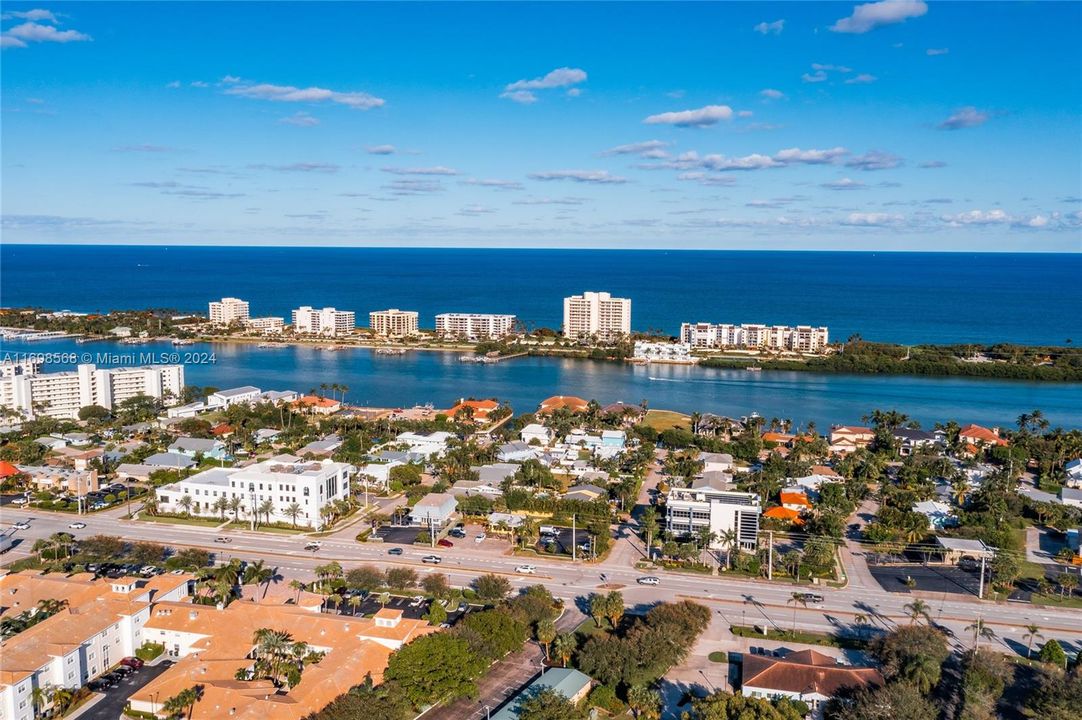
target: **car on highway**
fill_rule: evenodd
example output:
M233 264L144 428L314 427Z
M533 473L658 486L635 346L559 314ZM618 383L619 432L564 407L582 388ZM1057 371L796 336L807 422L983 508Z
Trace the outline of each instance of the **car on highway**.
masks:
M437 541L437 545L441 547L448 548L454 547L454 543L452 541L445 538L443 538Z
M816 604L820 604L824 602L824 598L820 595L815 593L802 593L802 597L805 602L810 603Z
M655 586L660 584L660 578L653 576L645 576L637 578L637 583L641 585L653 585Z
M393 547L388 550L388 555L397 556L403 556L404 552L403 548L397 547Z
M486 533L482 532L482 533L477 534L474 539L475 544L476 543L481 543L485 540L487 536Z
M314 552L319 550L322 546L322 542L318 541L309 541L304 547L305 550Z
M223 536L220 536L215 538L214 542L221 544L227 544L232 542L231 538Z
M439 564L443 561L441 557L433 554L434 555L427 555L422 558L422 563L435 564Z
M88 526L83 522L73 522L68 525L68 529L84 529Z
M24 521L14 523L13 528L19 530L30 530L30 524Z
M535 566L531 565L527 565L523 564L516 567L516 572L523 574L535 574L536 570Z

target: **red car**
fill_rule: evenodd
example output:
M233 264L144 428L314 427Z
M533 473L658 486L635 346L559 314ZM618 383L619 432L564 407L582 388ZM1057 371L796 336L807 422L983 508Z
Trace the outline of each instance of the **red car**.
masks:
M440 539L437 543L438 546L448 548L454 547L453 542L445 538L444 539Z
M121 660L119 664L134 669L140 669L145 665L144 661L136 657L126 657Z

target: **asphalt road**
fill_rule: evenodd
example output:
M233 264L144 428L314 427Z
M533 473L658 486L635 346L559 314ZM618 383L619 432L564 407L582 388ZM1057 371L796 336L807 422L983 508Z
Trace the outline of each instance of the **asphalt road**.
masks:
M168 661L164 661L152 666L147 665L129 676L116 687L102 691L104 698L79 715L80 720L116 720L121 717L128 700L134 693L167 670L173 664Z
M628 605L644 609L657 602L684 599L705 603L733 624L764 624L779 627L825 632L854 627L857 614L867 617L871 628L887 629L910 622L904 606L914 599L909 594L885 592L875 581L865 582L862 573L850 571L851 585L843 589L817 588L825 602L807 607L792 602L793 587L787 584L654 570L649 573L662 577L660 586L638 586L635 580L645 574L630 565L635 553L615 551L603 565L539 557L528 560L498 551L506 545L457 543L455 547L435 549L444 561L438 566L422 564L420 558L433 551L426 548L407 546L402 556L388 556L386 545L356 543L348 533L323 539L322 549L314 553L303 550L305 537L235 530L222 533L211 528L133 521L98 515L84 516L85 530L67 530L74 516L39 511L3 508L0 526L7 526L18 520L30 520L31 530L14 532L24 541L4 556L4 562L28 555L35 539L62 531L82 537L103 533L183 547L201 547L217 554L219 560L263 558L287 578L311 578L314 566L336 560L348 568L360 564L413 566L419 573L444 572L453 585L466 585L479 575L493 572L507 575L515 588L544 583L555 596L579 604L591 593L620 588ZM972 635L963 629L980 616L996 634L996 643L1015 652L1025 653L1024 626L1031 623L1041 626L1044 639L1056 638L1075 651L1082 650L1082 609L1040 608L1024 603L982 601L958 595L924 596L935 621L952 629L960 640L971 642ZM514 567L526 563L536 566L536 575L518 575ZM229 545L214 544L214 537L224 534L233 538Z

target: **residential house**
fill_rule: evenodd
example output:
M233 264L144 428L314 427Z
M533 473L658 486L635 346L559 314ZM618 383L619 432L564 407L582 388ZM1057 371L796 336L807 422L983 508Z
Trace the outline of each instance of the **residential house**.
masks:
M934 446L939 439L936 433L928 431L912 428L898 428L893 432L893 436L899 447L899 453L903 456L907 456L921 448L930 447Z
M942 549L942 558L944 562L952 564L956 563L964 556L992 559L995 554L995 548L988 546L982 541L977 539L945 537L937 535L935 539L936 544Z
M457 499L449 493L429 493L414 505L409 516L411 524L425 527L434 526L438 528L445 526L452 518L457 508Z
M158 469L184 469L195 466L197 464L194 459L184 454L172 452L154 454L144 459L142 465L152 466Z
M85 495L90 492L99 490L99 480L97 470L73 469L49 466L18 465L17 470L29 479L31 485L39 490L67 494L76 497Z
M395 467L408 464L400 460L392 460L388 462L369 462L358 467L357 482L368 487L385 488L389 485L390 479L390 471Z
M539 454L537 448L521 441L514 441L500 445L496 458L502 462L524 462L527 460L538 458Z
M585 412L589 404L586 400L573 396L561 396L554 396L544 399L539 405L538 414L545 414L550 413L557 409L567 409L574 413Z
M543 446L548 446L552 444L554 437L553 431L543 425L536 423L532 423L525 426L520 432L520 439L523 443L530 444L535 444ZM1080 478L1082 478L1082 472L1080 472Z
M306 395L299 398L293 402L294 408L299 411L313 414L324 415L331 415L340 411L342 407L341 403L333 399L310 395Z
M261 389L253 386L242 386L240 387L216 391L207 397L207 404L212 407L219 408L225 408L237 404L249 404L258 401L261 394Z
M844 665L834 658L814 650L799 650L780 657L745 653L743 657L741 691L742 696L771 700L785 698L802 702L808 705L814 717L821 717L823 705L841 689L847 687L879 687L885 682L879 671L869 667Z
M852 452L868 446L873 442L875 436L874 429L860 426L838 426L831 429L830 436L830 450L835 453L843 454Z
M1008 444L1007 440L1001 438L996 430L989 429L975 424L970 424L959 431L958 437L960 442L972 445L978 448L985 448L997 446L1005 446Z
M923 515L927 518L929 529L936 530L956 525L958 521L953 509L950 505L936 501L931 500L915 503L912 508L912 511Z
M450 441L454 438L454 434L444 431L431 431L427 432L403 432L396 437L394 444L399 445L406 445L412 453L423 456L427 460L443 455Z
M308 455L312 455L318 457L330 457L342 444L342 439L337 435L333 434L325 437L319 440L311 442L297 450L297 455L304 457Z
M597 486L588 484L580 484L570 487L564 494L562 499L569 500L575 500L585 502L592 502L600 498L607 498L608 494L606 490Z
M727 453L722 453L704 452L699 455L699 460L704 463L703 472L707 472L716 471L726 473L732 473L734 465L734 459L732 455Z
M1059 492L1059 500L1064 505L1077 508L1082 508L1082 489L1074 488L1062 487Z
M258 444L266 442L272 442L280 435L282 431L274 428L261 428L254 431L252 435L253 440Z
M220 440L188 437L179 437L167 448L168 452L183 455L192 459L201 454L204 458L223 459L226 455L226 446Z
M497 401L489 399L485 400L474 400L460 399L457 404L444 412L449 418L458 419L459 414L464 412L468 414L472 412L472 418L475 423L482 424L489 422L491 414L501 406Z
M1068 487L1077 488L1082 488L1082 458L1078 458L1070 461L1065 464L1065 472L1066 474L1065 483Z

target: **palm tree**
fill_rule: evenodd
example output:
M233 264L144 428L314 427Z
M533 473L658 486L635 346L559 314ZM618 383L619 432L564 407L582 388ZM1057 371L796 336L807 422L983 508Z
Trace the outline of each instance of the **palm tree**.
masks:
M191 516L191 509L193 505L193 498L189 495L185 494L178 500L178 504L183 511L185 516Z
M299 603L299 596L301 591L305 589L305 583L295 579L290 581L289 586L295 592L294 603Z
M296 528L296 519L304 511L298 503L294 502L284 508L284 514L290 517L293 527Z
M974 650L979 649L979 642L980 638L993 639L996 633L986 625L985 621L978 615L976 620L965 628L966 632L972 630L974 634Z
M225 513L229 508L229 499L224 496L217 498L213 504L213 509L218 511L220 515L220 519L224 522L225 517Z
M864 632L864 628L870 624L870 621L867 615L863 614L856 614L854 617L854 624L856 625L858 637L863 637Z
M923 617L926 621L930 621L930 615L929 608L925 602L921 599L917 599L903 606L903 610L909 615L911 625L919 618Z
M645 539L647 547L647 555L648 559L653 559L650 550L653 544L654 537L657 533L659 527L656 509L651 505L643 511L640 522L642 529L646 536Z
M49 691L45 688L41 686L37 686L32 689L30 698L35 718L39 715L49 700Z
M562 667L566 667L568 662L575 651L577 647L577 642L573 633L560 633L555 637L552 647L552 652L555 657L559 659Z
M727 529L718 533L718 540L726 549L726 560L728 570L732 570L732 555L733 549L737 544L739 539L738 535L734 529Z
M659 717L659 712L661 704L661 695L655 690L643 685L635 685L628 690L628 704L635 717L641 720L654 720Z
M243 500L239 495L230 496L228 506L234 517L234 522L239 522L239 513L243 508Z
M243 574L243 584L249 584L260 585L267 584L268 588L270 582L275 576L275 570L265 566L265 561L261 559L255 561L246 567ZM264 596L267 593L265 589Z
M53 688L50 694L50 699L54 707L62 714L63 714L75 699L75 695L72 690L64 687Z
M352 615L356 615L358 609L363 602L363 598L359 595L352 595L347 602L350 607Z
M169 698L163 703L162 710L170 715L170 717L181 717L186 714L190 717L195 705L202 697L202 686L197 685L181 691Z
M266 523L270 524L270 516L274 509L274 502L269 498L262 501L258 506L256 514L257 520L260 514L264 515L266 519Z
M1034 624L1025 625L1026 632L1022 637L1027 640L1027 659L1031 658L1031 651L1032 645L1036 639L1044 637L1043 636L1038 625Z
M796 628L796 622L797 606L801 605L806 609L808 605L808 600L802 592L792 592L791 596L785 603L793 605L793 631L795 634Z
M550 659L550 646L554 641L557 635L555 624L550 620L546 619L539 622L536 629L536 636L538 643L542 645L546 659Z

